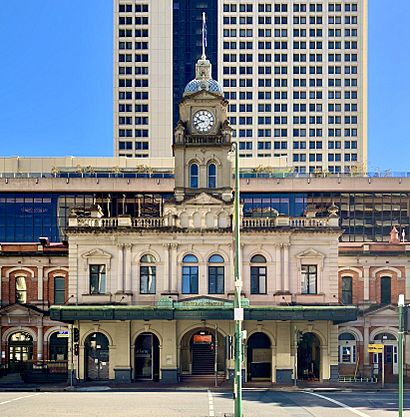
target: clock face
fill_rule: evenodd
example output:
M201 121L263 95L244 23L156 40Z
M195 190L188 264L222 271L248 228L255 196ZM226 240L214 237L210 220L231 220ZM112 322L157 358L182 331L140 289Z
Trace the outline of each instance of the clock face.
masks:
M199 110L194 114L193 119L193 125L197 131L202 133L207 132L211 130L215 123L215 120L213 115L210 111L204 110Z

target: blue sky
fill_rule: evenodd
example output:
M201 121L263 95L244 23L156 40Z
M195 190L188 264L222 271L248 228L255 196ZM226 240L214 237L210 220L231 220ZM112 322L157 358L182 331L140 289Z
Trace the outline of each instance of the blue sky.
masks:
M0 12L0 155L5 156L43 156L47 155L112 156L112 0L27 0L11 1L1 0ZM410 17L410 2L406 0L369 0L369 170L410 171L410 131L408 122L410 118L410 78L408 69L410 65L408 21Z

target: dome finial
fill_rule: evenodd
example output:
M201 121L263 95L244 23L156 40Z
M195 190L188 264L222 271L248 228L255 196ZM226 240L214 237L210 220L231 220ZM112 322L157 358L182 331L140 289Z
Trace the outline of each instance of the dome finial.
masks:
M206 59L206 55L207 39L207 31L206 16L205 12L203 12L202 17L202 54L201 59L204 60Z

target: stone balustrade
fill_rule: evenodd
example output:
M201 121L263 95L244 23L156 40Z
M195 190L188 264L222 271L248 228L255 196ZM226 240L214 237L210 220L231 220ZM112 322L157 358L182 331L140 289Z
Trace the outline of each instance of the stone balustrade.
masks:
M339 227L339 219L336 217L320 218L298 217L279 216L271 218L263 217L242 218L242 229L268 229L284 227L301 229L306 228L320 228ZM71 217L69 220L69 227L94 228L106 228L127 227L149 229L156 229L170 226L169 220L165 217L139 218L133 218L130 216L121 216L112 218L94 217ZM195 229L194 225L192 228Z

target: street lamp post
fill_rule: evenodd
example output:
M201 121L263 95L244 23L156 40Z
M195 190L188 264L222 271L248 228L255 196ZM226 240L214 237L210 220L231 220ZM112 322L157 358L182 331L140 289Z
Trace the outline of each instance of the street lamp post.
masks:
M241 302L242 282L240 274L240 264L241 260L240 255L240 207L239 184L239 149L237 143L233 143L232 146L235 154L234 175L235 180L234 193L234 211L235 249L235 263L234 268L235 288L234 309L235 331L235 358L234 381L234 413L235 417L242 417L242 332L243 310L241 306Z
M404 325L404 319L403 315L404 305L404 294L400 294L398 299L399 319L398 345L398 356L399 378L399 417L403 417L403 347Z

